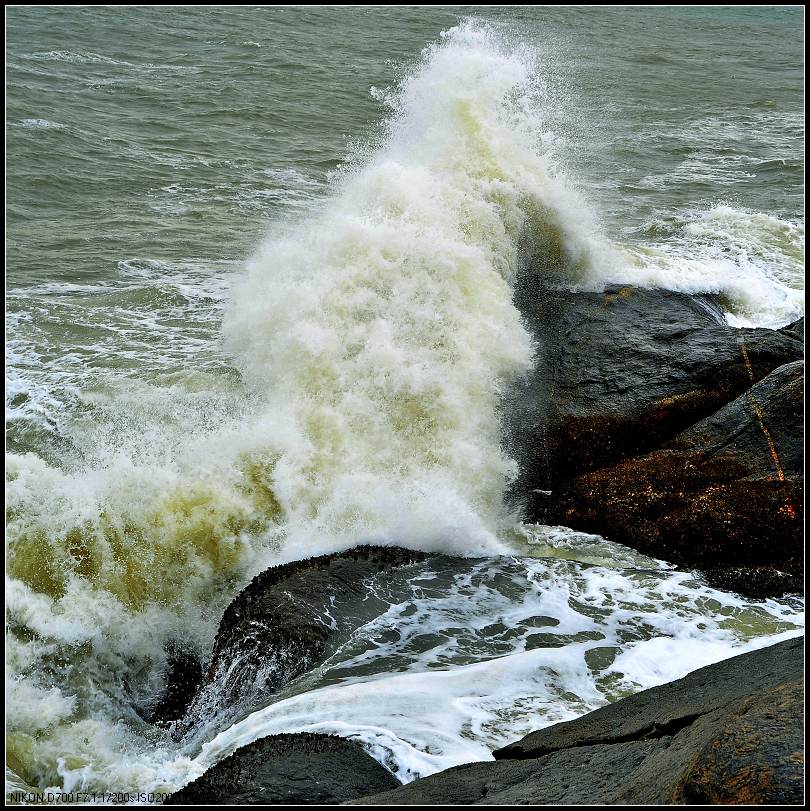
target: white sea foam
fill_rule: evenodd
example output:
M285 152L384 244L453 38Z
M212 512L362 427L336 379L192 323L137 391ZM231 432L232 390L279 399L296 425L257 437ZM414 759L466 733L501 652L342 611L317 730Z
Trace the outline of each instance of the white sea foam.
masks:
M63 129L64 125L41 118L26 118L15 124L10 125L30 129Z
M111 398L98 383L81 395L91 417L62 428L80 452L81 465L57 470L32 454L8 457L9 574L47 601L40 606L58 627L65 617L105 606L97 636L131 673L153 672L164 656L162 642L173 634L191 635L203 653L224 603L251 572L278 557L297 558L372 538L461 553L500 551L501 495L515 467L500 449L497 404L500 389L531 363L532 344L510 299L519 232L538 213L577 261L586 262L594 238L574 214L577 204L535 149L536 125L522 99L531 91L532 71L526 55L507 52L486 31L464 26L448 34L390 100L395 108L384 144L338 182L322 211L261 251L235 295L224 329L245 383L232 389L244 405L212 424L205 417L209 405L183 397L167 420L150 402L148 385L119 385ZM47 688L41 698L56 708L42 717L60 718L34 740L22 726L11 740L37 785L54 785L67 773L58 758L70 753L89 723L103 729L124 701L99 659L100 644L80 659L100 682L85 690L75 686L81 670L72 667L58 686L63 697L81 694L74 713ZM165 263L128 260L119 267L138 302L143 281L158 279L177 288ZM39 690L37 675L55 646L79 644L57 635L44 649L30 648L29 667L14 671ZM119 318L150 318L150 332L162 335L160 320L135 306L116 313ZM132 631L120 638L109 623L115 618ZM105 753L91 770L103 784Z
M728 322L735 326L780 327L804 315L804 225L759 212L748 211L721 204L708 209L691 212L674 222L650 223L650 230L665 237L626 249L629 267L625 266L618 274L614 270L605 279L694 293L704 292L720 294L726 304Z
M451 587L431 590L430 578L424 575L414 582L414 598L396 605L364 627L321 668L315 684L308 678L307 691L286 691L269 704L204 744L187 775L192 778L241 746L270 734L303 731L332 733L357 740L405 782L465 762L491 759L490 751L534 730L574 717L630 693L682 677L691 670L799 633L803 620L799 606L771 601L758 605L708 588L691 575L659 569L582 566L579 562L549 558L541 560L493 559L458 573Z

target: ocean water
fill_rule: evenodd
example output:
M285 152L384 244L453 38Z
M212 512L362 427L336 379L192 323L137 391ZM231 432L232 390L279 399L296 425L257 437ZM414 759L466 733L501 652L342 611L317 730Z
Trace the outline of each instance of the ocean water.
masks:
M796 599L756 602L710 589L699 579L596 538L557 528L525 527L502 504L516 466L500 447L499 394L532 364L533 343L510 299L520 241L527 233L547 248L544 269L557 284L596 290L613 281L721 294L730 323L778 327L804 314L802 11L792 8L517 8L513 9L15 8L7 15L7 576L8 784L42 789L139 791L176 789L241 743L272 732L318 729L355 737L404 780L487 755L490 748L618 697L801 630L804 604ZM181 742L141 720L161 689L166 643L181 638L205 656L224 605L262 567L371 540L488 559L434 590L422 588L365 628L330 662L230 728ZM439 642L408 645L427 626ZM530 641L538 623L548 628L542 647ZM393 622L401 631L393 642L380 631Z

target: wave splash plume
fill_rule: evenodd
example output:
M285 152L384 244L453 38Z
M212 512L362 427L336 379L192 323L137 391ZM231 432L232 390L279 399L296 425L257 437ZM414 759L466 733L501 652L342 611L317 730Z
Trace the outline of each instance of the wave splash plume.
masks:
M7 458L12 693L10 760L21 779L36 785L106 784L143 725L133 707L149 705L168 639L182 636L205 651L223 605L252 572L281 557L301 557L371 538L459 553L501 551L502 493L516 470L501 449L497 403L502 387L530 365L533 345L510 298L519 237L532 216L540 228L551 229L573 265L587 263L593 246L572 197L549 170L549 160L538 147L543 130L530 101L538 86L531 53L505 49L488 31L467 24L448 32L386 101L394 108L381 144L362 165L346 171L320 213L264 247L236 291L224 325L225 342L241 374L245 414L210 431L195 430L193 425L106 446L106 456L94 466L60 469L29 453ZM136 770L114 780L140 783Z

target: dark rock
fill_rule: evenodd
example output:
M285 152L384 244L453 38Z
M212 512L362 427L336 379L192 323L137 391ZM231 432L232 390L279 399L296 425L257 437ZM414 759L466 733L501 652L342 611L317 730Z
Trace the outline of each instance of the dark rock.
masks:
M758 696L754 695L739 704L726 717L722 728L713 730L701 752L690 760L687 768L671 795L671 802L694 804L801 804L804 791L804 741L796 722L804 714L803 679L797 679L771 689Z
M504 407L509 449L521 468L510 498L530 522L564 525L599 535L682 565L708 570L712 582L752 596L768 596L796 590L803 570L803 453L801 360L803 356L804 319L779 330L730 328L721 318L718 298L631 287L611 287L601 294L543 289L530 266L518 281L514 298L538 344L537 363L529 378L511 392Z
M697 718L785 684L802 678L803 637L798 637L699 669L678 680L646 690L593 711L572 721L559 723L528 735L522 739L492 753L496 759L534 758L562 749L593 744L604 744L672 735L691 724Z
M715 569L715 579L721 576L717 567L727 567L726 580L733 579L733 567L767 567L798 576L803 568L803 360L781 366L728 405L683 432L660 449L575 478L547 498L543 520L602 535L656 557L691 566ZM776 587L795 587L795 581L773 576L768 580ZM761 593L767 581L762 576L752 586ZM744 579L737 584L744 590Z
M505 409L510 449L520 463L522 473L515 487L515 500L526 501L530 520L542 513L544 503L534 504L530 495L536 490L554 490L570 478L652 450L732 400L778 366L802 358L803 347L794 334L765 329L732 329L722 321L718 304L712 297L697 297L670 291L615 286L602 293L551 291L538 287L534 278L517 285L515 301L538 344L537 363L529 378L513 391Z
M779 332L789 337L791 337L803 343L805 335L804 322L804 317L797 321L780 329Z
M166 689L152 708L148 720L152 723L164 725L182 718L194 696L202 685L204 674L203 666L198 656L194 653L177 646L172 646L168 652L166 675Z
M778 368L735 400L681 434L666 446L678 452L700 452L704 458L724 459L729 465L742 466L748 478L755 480L785 479L800 480L803 476L803 394L804 360L798 360Z
M175 736L186 735L201 719L208 723L217 715L221 724L251 710L260 700L326 659L353 630L376 616L389 606L377 595L385 586L373 583L376 576L430 558L429 554L395 547L359 546L343 552L296 561L268 569L256 577L229 605L220 621L204 686L190 704L183 719L175 725Z
M574 805L606 804L613 802L627 782L632 780L648 758L665 748L665 741L654 740L605 746L586 746L550 755L543 759L465 764L413 782L401 788L353 801L353 805Z
M453 768L386 793L357 799L353 804L625 804L718 803L800 804L803 797L803 639L793 639L695 671L685 678L626 698L576 719L541 730L494 753L496 762L469 764Z
M740 566L718 566L703 570L704 579L712 587L727 591L731 591L757 599L788 594L802 594L804 590L804 577L799 574L789 574L767 566L752 567Z
M233 804L337 804L374 792L386 791L399 785L399 781L374 759L358 744L350 740L323 734L299 733L269 736L242 747L163 802L169 805L198 804L214 805Z

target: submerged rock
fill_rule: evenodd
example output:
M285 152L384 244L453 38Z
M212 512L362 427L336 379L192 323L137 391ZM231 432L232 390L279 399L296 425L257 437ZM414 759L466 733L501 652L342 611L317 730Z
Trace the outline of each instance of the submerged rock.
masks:
M631 696L571 721L551 726L493 753L497 762L475 763L453 768L386 793L357 799L354 804L667 804L674 803L801 804L803 796L803 639L793 639L698 670L681 679Z
M199 804L337 804L374 792L386 791L399 785L399 781L355 742L332 735L305 733L268 736L242 747L207 771L200 777L166 799L164 805Z

